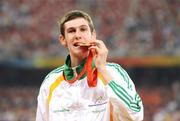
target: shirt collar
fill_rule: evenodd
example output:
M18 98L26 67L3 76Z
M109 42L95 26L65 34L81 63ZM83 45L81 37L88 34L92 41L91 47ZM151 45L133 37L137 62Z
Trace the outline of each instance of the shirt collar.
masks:
M83 69L86 61L88 59L86 58L82 60L82 61L78 66L71 68L71 62L70 55L68 55L65 61L65 66L63 67L65 67L63 72L65 77L67 81L70 80L74 79ZM82 78L81 76L80 79L84 78L87 74L86 72L83 76L82 74ZM92 65L94 65L93 63Z

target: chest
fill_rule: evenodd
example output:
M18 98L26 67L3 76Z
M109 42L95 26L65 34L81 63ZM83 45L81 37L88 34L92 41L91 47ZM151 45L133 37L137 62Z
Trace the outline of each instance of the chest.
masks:
M96 87L88 87L88 85L84 82L86 81L81 80L71 85L66 82L64 82L53 91L55 92L53 92L50 104L50 110L55 111L60 111L58 112L64 111L83 110L93 110L97 108L101 108L102 111L107 105L108 100L106 92L105 86L99 81Z

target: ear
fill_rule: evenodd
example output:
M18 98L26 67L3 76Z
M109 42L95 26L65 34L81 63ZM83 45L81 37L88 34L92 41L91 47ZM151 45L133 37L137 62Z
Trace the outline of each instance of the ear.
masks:
M59 41L61 44L62 45L65 47L67 47L67 43L66 40L63 35L59 35Z
M95 29L92 33L92 37L96 39L96 32Z

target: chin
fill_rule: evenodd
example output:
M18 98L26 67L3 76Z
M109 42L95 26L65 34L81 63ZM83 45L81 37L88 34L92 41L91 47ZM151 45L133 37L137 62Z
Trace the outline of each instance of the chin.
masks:
M83 58L82 59L86 57L87 57L88 53L89 52L80 52L75 55L79 58Z

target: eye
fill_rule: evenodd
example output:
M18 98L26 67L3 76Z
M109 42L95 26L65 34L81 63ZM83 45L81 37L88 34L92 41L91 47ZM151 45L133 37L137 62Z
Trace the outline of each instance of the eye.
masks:
M70 33L74 33L76 30L74 29L70 29L66 32Z
M82 32L87 31L87 28L84 27L80 29Z

